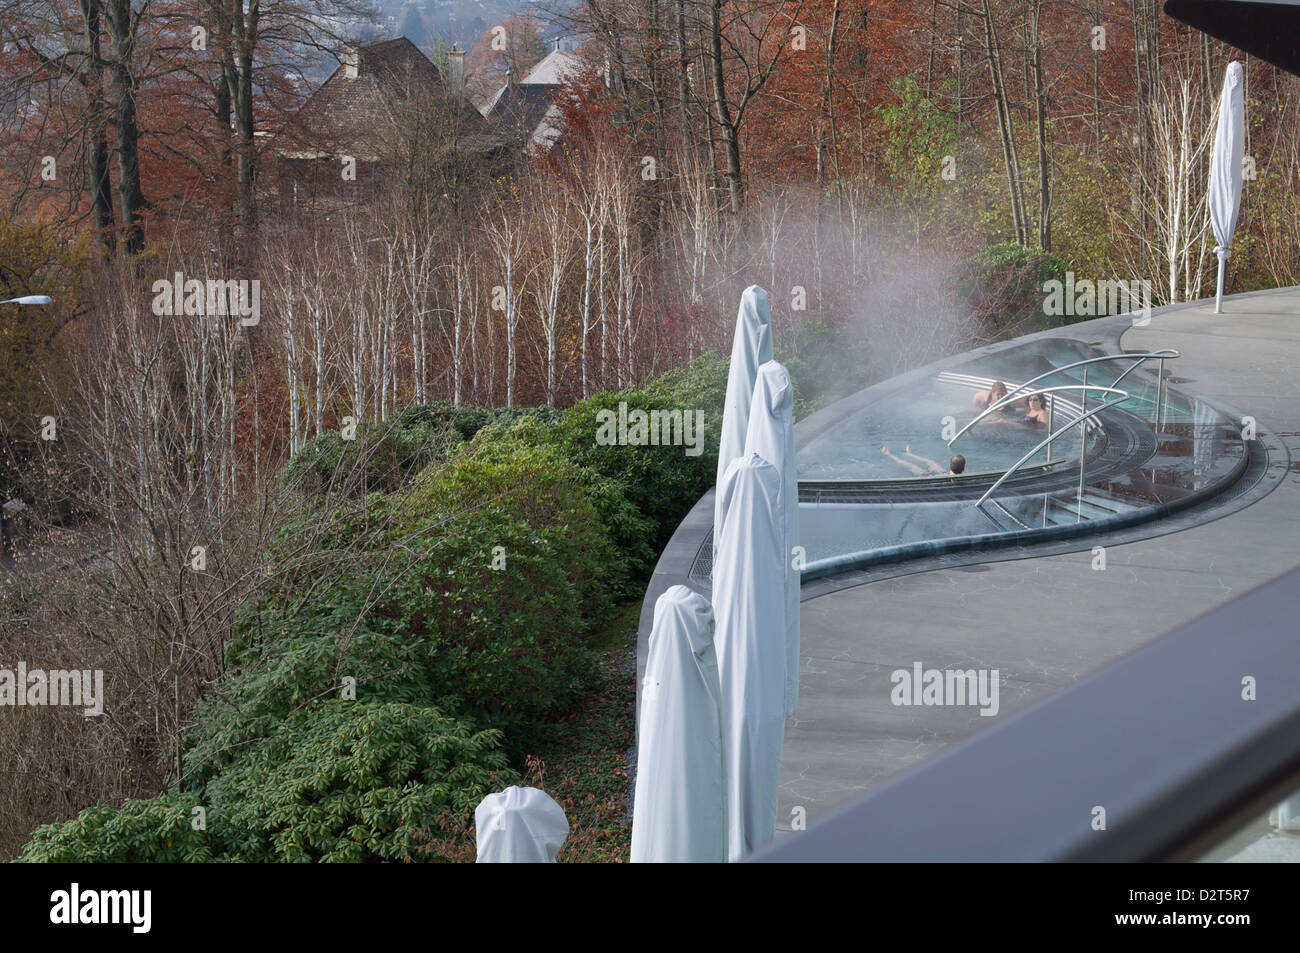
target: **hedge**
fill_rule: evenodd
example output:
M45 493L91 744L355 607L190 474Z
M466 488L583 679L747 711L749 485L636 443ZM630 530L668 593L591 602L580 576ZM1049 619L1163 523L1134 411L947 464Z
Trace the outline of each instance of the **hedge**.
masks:
M444 813L466 815L489 792L516 780L499 748L500 731L478 731L433 709L398 703L380 704L333 700L314 704L286 719L270 736L247 751L208 786L214 832L224 843L228 860L253 862L350 862L409 859L428 838L432 818Z
M427 816L466 813L488 791L504 786L539 730L556 723L591 691L598 669L586 637L607 618L614 601L638 593L662 544L713 479L727 362L709 355L640 389L595 395L564 411L456 409L443 404L408 409L387 424L359 428L356 442L326 434L291 460L284 475L308 490L269 556L275 585L244 609L226 648L226 676L200 704L183 754L185 794L90 808L71 821L38 829L23 856L33 859L401 860L438 854ZM627 408L704 412L704 452L690 457L683 446L597 445L598 412ZM211 834L191 830L188 810L206 805ZM348 467L353 470L342 495L317 495ZM315 552L294 555L302 539L315 540Z

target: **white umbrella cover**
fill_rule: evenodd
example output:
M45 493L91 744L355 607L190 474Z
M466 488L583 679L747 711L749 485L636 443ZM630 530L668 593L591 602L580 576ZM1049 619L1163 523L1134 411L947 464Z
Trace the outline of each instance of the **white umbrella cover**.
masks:
M562 808L547 794L537 788L512 786L500 792L487 795L475 809L477 863L553 863L569 832L569 826Z
M1210 166L1208 203L1213 231L1217 242L1218 269L1215 312L1220 313L1224 284L1226 261L1238 218L1242 188L1245 128L1244 121L1243 77L1241 64L1234 61L1228 65L1220 100L1218 120Z
M727 858L726 798L720 685L714 638L714 611L707 598L680 584L670 588L657 599L641 693L637 741L637 760L631 848L631 862L725 862Z
M742 293L734 336L720 435L716 485L719 489L715 496L714 551L716 557L721 508L719 501L721 480L731 461L745 454L745 442L753 390L758 367L773 358L773 346L770 322L770 300L767 292L754 284Z
M733 861L770 841L774 834L778 805L778 787L785 715L786 631L785 621L784 560L779 509L780 473L756 454L734 460L724 476L720 490L723 512L717 555L714 563L712 596L717 626L716 638L723 703L723 733L727 772L728 856Z
M792 410L793 387L787 370L779 362L771 361L760 366L756 379L745 446L746 455L757 454L776 468L781 477L778 503L785 571L784 580L786 643L785 714L788 719L794 715L797 706L800 664L799 644L800 570L795 568L794 549L798 544L798 491Z

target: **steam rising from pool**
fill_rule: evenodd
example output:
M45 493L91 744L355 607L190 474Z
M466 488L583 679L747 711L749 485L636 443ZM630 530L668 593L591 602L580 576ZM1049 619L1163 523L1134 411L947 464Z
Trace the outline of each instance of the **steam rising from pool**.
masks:
M779 353L815 361L800 385L830 402L874 383L986 342L956 288L960 254L918 240L914 224L901 214L889 221L878 211L854 217L853 194L845 194L842 206L846 220L839 220L836 202L786 188L757 196L754 230L767 259L740 270L724 293L731 303L720 312L734 316L734 302L745 285L757 282L771 292L774 339ZM826 324L833 337L818 344L813 325ZM733 317L724 332L729 342Z

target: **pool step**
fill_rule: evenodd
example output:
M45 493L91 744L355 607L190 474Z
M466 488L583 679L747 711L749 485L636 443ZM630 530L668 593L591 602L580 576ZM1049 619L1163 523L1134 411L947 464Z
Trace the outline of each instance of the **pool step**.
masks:
M1102 519L1129 512L1136 507L1103 493L1086 489L1081 502L1076 498L1050 498L1046 514L1046 522L1051 525L1064 525L1073 524L1082 520Z

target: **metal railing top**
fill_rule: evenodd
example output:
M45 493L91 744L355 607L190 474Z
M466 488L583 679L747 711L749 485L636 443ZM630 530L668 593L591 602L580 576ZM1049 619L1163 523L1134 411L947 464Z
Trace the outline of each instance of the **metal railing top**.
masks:
M1009 396L1041 380L1063 371L1091 364L1114 360L1133 359L1139 364L1147 359L1175 359L1181 356L1177 349L1167 348L1152 352L1126 353L1099 356L1082 360L1053 368L1048 371L1020 384L1017 388L1009 392Z
M958 431L947 443L950 447L965 433L989 415L1005 405L1032 395L1021 393L1028 387L1048 377L1074 368L1102 362L1129 359L1133 359L1135 363L1116 378L1113 384L1117 384L1133 370L1147 359L1165 360L1178 358L1182 355L1175 349L1167 348L1152 352L1111 354L1090 358L1053 368L1010 389L1004 397L988 407Z
M1069 389L1095 390L1122 395L1119 399L1104 401L1096 407L1083 413L1055 431L1050 433L1041 441L1007 470L983 495L975 505L980 506L1009 478L1025 463L1040 450L1062 435L1101 411L1129 399L1132 395L1121 389L1091 385L1069 385ZM1081 451L1080 464L1082 469L1084 455ZM1051 390L1056 388L1043 389Z

